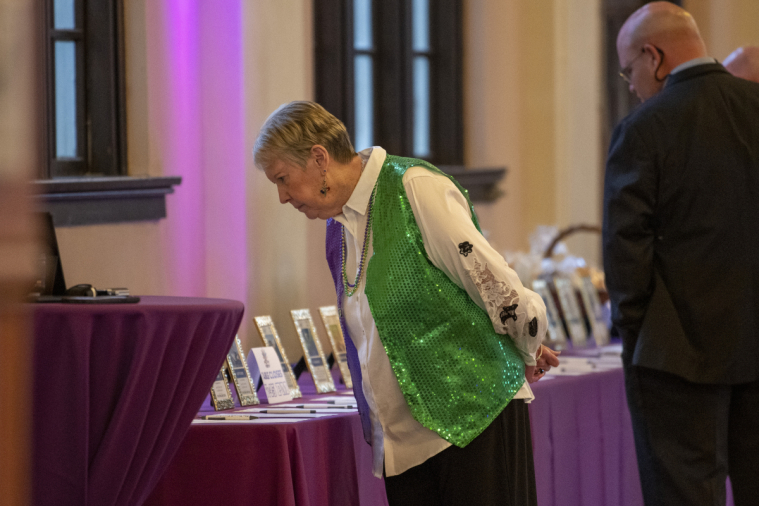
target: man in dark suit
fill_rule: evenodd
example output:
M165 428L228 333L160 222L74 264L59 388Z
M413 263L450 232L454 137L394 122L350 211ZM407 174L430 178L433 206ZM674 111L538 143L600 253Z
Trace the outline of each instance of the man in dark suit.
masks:
M695 22L686 11L668 2L651 2L633 14L621 28L616 44L623 76L644 103L619 123L614 132L607 162L604 196L603 248L606 280L612 304L613 323L623 340L627 395L632 419L645 504L675 506L725 504L725 476L730 475L736 505L759 505L759 84L733 77L707 53Z

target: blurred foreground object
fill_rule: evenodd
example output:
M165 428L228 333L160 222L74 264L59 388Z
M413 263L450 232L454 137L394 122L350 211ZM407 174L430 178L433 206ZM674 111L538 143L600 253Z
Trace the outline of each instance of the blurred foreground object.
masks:
M31 199L28 195L29 182L37 173L42 146L40 114L44 100L38 69L43 41L39 29L41 3L33 0L0 0L0 118L0 386L0 404L5 407L0 414L0 506L30 504L31 396L31 345L28 310L22 303L31 287L37 255L36 233L31 214Z

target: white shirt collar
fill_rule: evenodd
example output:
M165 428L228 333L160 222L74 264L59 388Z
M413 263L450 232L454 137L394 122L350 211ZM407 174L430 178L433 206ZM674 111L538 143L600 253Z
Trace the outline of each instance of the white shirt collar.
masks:
M362 151L358 154L364 159L368 158L359 180L350 197L342 209L344 215L350 210L361 215L365 215L367 211L369 201L382 166L386 157L386 151L380 147L376 146ZM335 217L339 222L340 215Z
M674 68L670 73L671 76L683 70L699 65L707 64L718 63L716 59L711 57L700 57L688 61L681 64Z

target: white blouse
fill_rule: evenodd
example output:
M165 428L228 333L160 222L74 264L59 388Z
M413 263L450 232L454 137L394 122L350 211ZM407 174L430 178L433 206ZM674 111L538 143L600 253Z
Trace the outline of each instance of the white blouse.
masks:
M525 287L500 254L493 249L472 223L468 204L464 196L448 178L422 167L411 167L404 173L403 184L430 261L468 294L474 302L487 311L496 333L509 334L527 365L535 365L535 355L547 330L546 309L541 297ZM381 477L384 464L386 476L394 476L422 463L451 445L436 433L424 427L414 419L404 398L377 331L364 290L366 268L365 264L360 285L351 297L344 296L342 303L347 327L357 349L361 367L363 392L369 406L372 425L373 469L374 476ZM342 211L335 219L344 225L347 252L346 267L348 281L353 282L362 252L369 200L386 156L386 151L379 146L359 152L365 164L360 180ZM504 318L503 307L514 295L518 295L519 303L514 312ZM534 397L526 381L515 397L531 401ZM533 318L537 318L537 332L530 336L529 326ZM373 252L370 236L366 263Z

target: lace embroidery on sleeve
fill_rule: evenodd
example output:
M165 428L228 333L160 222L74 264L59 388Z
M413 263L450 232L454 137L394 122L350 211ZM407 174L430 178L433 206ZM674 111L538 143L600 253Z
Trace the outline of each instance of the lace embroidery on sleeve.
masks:
M505 333L515 332L516 328L515 324L517 319L516 310L519 304L519 297L516 291L504 282L497 280L486 264L482 266L478 260L474 253L474 267L466 270L475 285L484 303L489 316L496 329L500 329Z

